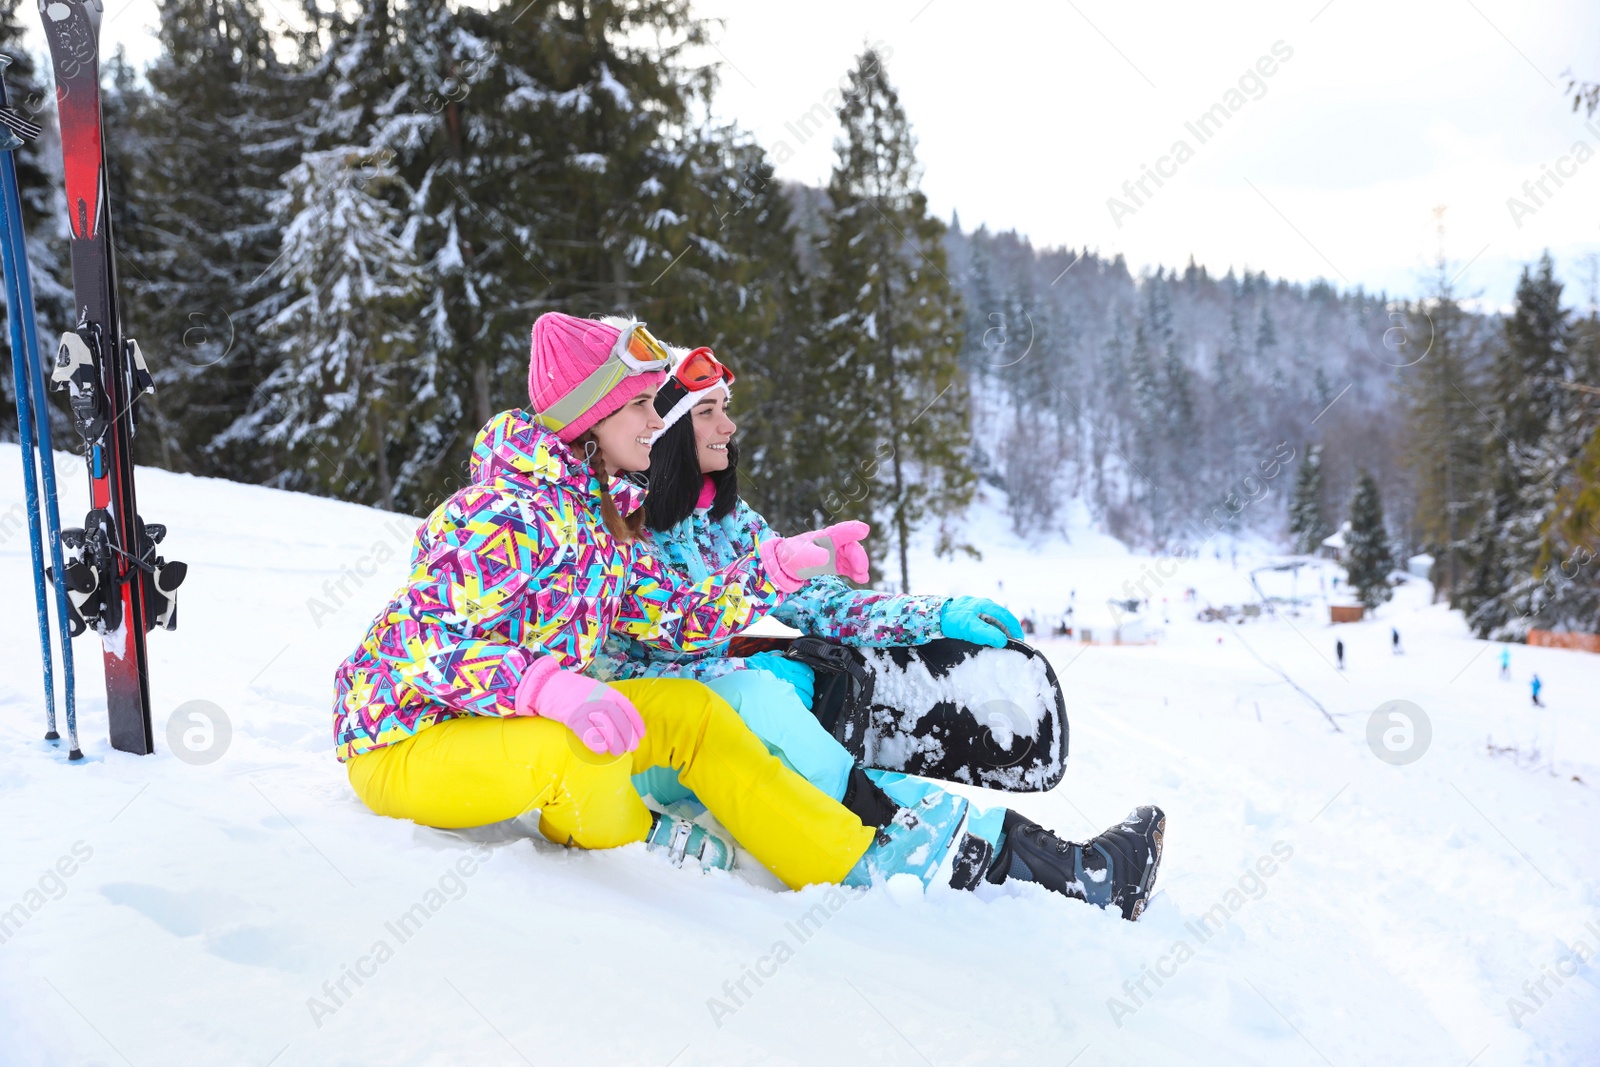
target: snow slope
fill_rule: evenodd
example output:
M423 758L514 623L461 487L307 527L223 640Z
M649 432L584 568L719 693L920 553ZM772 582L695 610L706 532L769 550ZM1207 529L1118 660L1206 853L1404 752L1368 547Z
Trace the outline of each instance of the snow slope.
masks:
M142 511L172 528L168 553L192 564L176 632L151 635L158 753L141 759L108 750L98 654L79 639L84 764L44 743L25 536L8 521L21 497L16 447L0 446L0 673L0 951L0 1064L521 1064L989 1063L1122 1064L1574 1064L1600 1062L1600 967L1576 960L1600 949L1599 657L1515 646L1509 682L1498 679L1498 648L1477 641L1415 581L1371 622L1341 627L1349 670L1335 670L1325 609L1237 626L1198 623L1181 589L1216 604L1246 601L1251 554L1159 562L1078 530L1072 544L1020 545L980 511L971 530L985 561L914 560L914 589L1005 595L1018 609L1058 612L1074 588L1081 614L1144 574L1162 640L1137 648L1041 641L1068 691L1073 755L1064 784L1049 794L1009 798L1024 813L1075 836L1092 834L1143 801L1165 806L1170 826L1158 895L1138 925L1037 890L775 892L768 878L675 871L637 846L609 853L566 852L517 823L457 835L374 817L355 799L331 754L330 674L401 576L410 521L343 503L148 470L139 473ZM1408 766L1381 762L1366 741L1369 713L1391 698L1416 702L1431 722L1431 745ZM178 760L164 732L175 709L193 699L219 705L233 730L222 757L206 766ZM1529 708L1527 678L1543 677L1547 710ZM82 488L73 474L65 514L82 515ZM1403 633L1405 656L1388 652L1390 624Z

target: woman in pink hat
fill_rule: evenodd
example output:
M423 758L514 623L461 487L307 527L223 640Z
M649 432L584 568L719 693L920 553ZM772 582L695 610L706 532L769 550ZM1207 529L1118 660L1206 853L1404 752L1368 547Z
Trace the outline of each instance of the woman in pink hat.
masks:
M471 481L436 508L415 538L410 576L336 674L335 743L356 794L375 812L447 829L483 825L539 809L541 832L554 841L592 849L645 840L708 867L732 864L728 845L694 824L645 809L630 776L651 766L671 766L735 838L790 887L847 880L879 846L872 829L772 756L728 704L696 680L648 679L605 685L581 674L613 631L662 648L688 651L720 643L817 575L866 576L865 523L845 523L794 538L774 538L697 583L673 575L641 547L641 494L618 475L648 468L652 436L664 426L652 403L669 365L666 351L638 322L545 314L534 325L529 385L531 410L504 411L479 432L472 455Z

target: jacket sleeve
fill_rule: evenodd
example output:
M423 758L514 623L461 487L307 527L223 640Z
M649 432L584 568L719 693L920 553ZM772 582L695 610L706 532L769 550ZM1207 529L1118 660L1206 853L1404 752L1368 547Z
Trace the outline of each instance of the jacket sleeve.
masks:
M522 678L536 661L553 652L533 634L545 634L539 622L549 597L550 578L563 556L561 541L547 533L554 515L509 493L486 487L430 517L427 552L417 554L407 589L395 607L384 641L399 679L429 699L464 714L514 716L516 691Z
M391 635L404 642L403 657L395 672L400 680L429 700L462 714L501 717L516 716L516 693L522 678L546 652L490 639L465 638L428 627L425 621L407 618L391 629Z
M782 622L808 635L834 639L853 646L876 647L920 645L941 637L940 616L947 598L934 596L896 595L855 589L836 576L827 576L813 579L795 593L789 594L771 614ZM762 516L741 501L731 518L746 543L739 548L752 551L757 542L776 536Z
M615 628L649 646L689 653L717 645L771 611L784 596L767 576L764 565L753 551L694 584L681 577L642 545L634 544L628 586L622 596L622 611Z

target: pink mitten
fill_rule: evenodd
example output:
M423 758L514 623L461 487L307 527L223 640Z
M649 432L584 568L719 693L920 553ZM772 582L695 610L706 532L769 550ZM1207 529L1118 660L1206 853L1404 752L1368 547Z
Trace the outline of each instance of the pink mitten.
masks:
M859 542L871 531L867 523L857 521L848 521L788 538L774 538L760 544L757 549L775 585L786 593L797 591L808 579L822 575L842 575L858 582L865 582L869 575L868 559Z
M636 709L620 692L595 680L556 665L553 658L545 657L534 664L519 684L515 704L518 714L534 714L563 723L594 752L618 755L634 750L645 734L645 727Z

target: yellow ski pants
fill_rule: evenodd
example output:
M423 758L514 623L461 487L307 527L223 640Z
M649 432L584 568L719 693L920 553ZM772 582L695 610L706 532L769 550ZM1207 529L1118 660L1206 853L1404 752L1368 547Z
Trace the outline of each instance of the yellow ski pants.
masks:
M630 778L652 766L672 767L736 840L789 887L842 880L865 852L875 832L771 754L728 703L703 684L689 679L641 679L612 683L638 710L647 730L637 750L620 756L592 752L562 723L538 717L462 717L438 723L401 742L355 756L346 764L356 794L376 813L442 828L462 828L500 822L538 808L541 832L552 841L585 848L608 848L645 840L652 820Z

